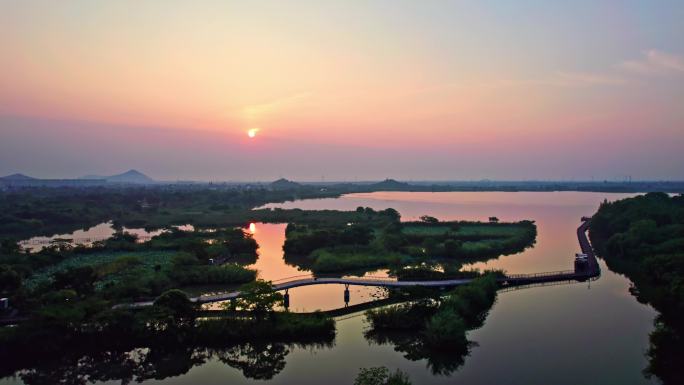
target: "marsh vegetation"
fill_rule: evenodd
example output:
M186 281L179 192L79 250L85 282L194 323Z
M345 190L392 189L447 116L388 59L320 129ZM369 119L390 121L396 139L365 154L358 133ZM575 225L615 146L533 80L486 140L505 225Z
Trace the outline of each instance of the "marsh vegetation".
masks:
M530 221L511 223L491 223L458 221L440 222L433 218L427 218L420 222L400 222L398 213L391 209L376 212L372 209L359 207L356 211L358 215L356 221L344 223L306 224L290 223L286 229L285 258L289 263L317 273L361 272L384 268L399 270L407 266L425 265L440 261L452 271L458 271L463 263L517 253L534 244L536 236L536 226Z

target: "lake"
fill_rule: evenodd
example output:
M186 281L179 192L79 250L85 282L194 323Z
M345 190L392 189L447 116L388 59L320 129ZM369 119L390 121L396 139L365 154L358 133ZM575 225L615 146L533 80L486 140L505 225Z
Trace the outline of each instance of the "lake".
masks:
M407 372L414 384L573 384L581 383L604 384L650 384L658 381L645 378L641 372L647 364L644 354L648 346L648 338L656 312L650 307L639 303L628 292L630 281L610 271L601 260L602 277L592 282L548 286L501 292L482 328L469 332L468 339L477 343L461 367L448 375L434 375L425 360L409 361L390 344L380 345L369 342L362 333L367 327L361 312L337 320L337 337L332 347L288 347L283 366L274 372L268 384L352 384L360 367L382 366ZM579 249L575 233L581 216L593 214L604 199L615 200L635 194L620 194L571 192L464 192L430 193L379 192L347 195L336 199L305 200L266 206L288 208L352 210L359 206L381 209L392 207L400 212L403 220L414 220L425 214L444 220L484 220L495 215L502 221L535 220L538 227L537 244L521 253L471 265L478 268L501 268L510 273L528 273L571 269L574 255ZM273 280L305 273L284 263L282 248L285 225L255 223L252 231L260 246L258 262L254 265L262 278ZM149 382L168 384L251 384L257 381L245 377L242 371L213 358L183 374ZM290 289L291 309L301 311L344 307L343 287L335 284ZM383 292L377 289L351 288L351 305L383 296ZM22 383L18 380L5 379L2 384Z

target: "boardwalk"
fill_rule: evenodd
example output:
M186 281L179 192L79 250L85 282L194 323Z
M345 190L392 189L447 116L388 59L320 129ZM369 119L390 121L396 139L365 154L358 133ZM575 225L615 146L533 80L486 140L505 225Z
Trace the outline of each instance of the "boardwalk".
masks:
M577 236L581 251L588 256L586 265L581 268L576 267L572 270L527 274L508 275L504 278L499 279L499 282L505 285L515 285L574 280L582 281L600 276L600 268L593 250L586 235L589 225L589 221L583 218L583 223L577 228Z
M331 284L340 284L348 286L359 286L392 288L423 287L444 288L458 286L470 283L473 279L458 279L427 281L398 281L394 278L384 277L315 277L311 275L303 275L272 282L275 290L280 291L285 291L289 289L305 286ZM577 228L577 235L581 251L589 257L585 267L571 270L526 274L511 274L497 279L502 287L564 281L584 281L600 275L600 269L594 253L586 235L589 224L588 218L583 218L583 223ZM235 299L241 296L240 290L212 295L204 295L191 298L191 301L198 303L208 303L224 301ZM134 307L132 308L151 306L154 301L144 301L117 306Z

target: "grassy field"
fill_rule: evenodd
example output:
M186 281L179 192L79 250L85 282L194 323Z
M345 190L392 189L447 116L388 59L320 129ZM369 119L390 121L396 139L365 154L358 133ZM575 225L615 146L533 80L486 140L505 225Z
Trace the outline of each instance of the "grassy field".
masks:
M526 229L516 224L500 224L478 223L468 223L455 225L451 223L437 224L428 226L420 224L406 224L402 226L402 233L407 235L430 236L435 236L444 235L451 231L455 237L509 237L524 234Z
M485 236L497 236L506 237L520 235L525 233L526 228L513 224L501 224L499 225L461 225L456 233L457 236L468 236L472 235Z
M147 272L153 272L156 266L164 268L169 266L173 256L177 253L172 251L133 251L129 252L124 251L120 252L105 252L81 254L68 258L59 263L47 267L33 274L25 283L25 287L31 289L41 284L49 282L57 272L65 271L72 268L87 266L93 266L102 278L97 282L96 287L101 287L108 283L120 279L122 275L130 273L134 269L136 273Z
M450 231L453 231L453 227L446 224L442 226L434 225L430 226L418 225L406 225L402 226L402 233L408 235L429 236L433 236L444 235Z

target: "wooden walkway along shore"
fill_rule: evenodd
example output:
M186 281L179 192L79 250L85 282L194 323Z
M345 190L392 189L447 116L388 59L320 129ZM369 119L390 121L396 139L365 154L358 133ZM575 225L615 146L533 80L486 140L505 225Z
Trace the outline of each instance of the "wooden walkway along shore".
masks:
M600 276L600 268L594 252L588 239L586 233L589 226L589 220L583 217L583 223L577 228L577 236L581 251L588 257L585 265L580 267L576 265L573 270L527 274L510 274L503 278L499 278L499 282L505 285L515 285L574 280L583 281Z
M310 275L303 275L284 279L277 281L273 281L273 288L278 291L286 291L293 288L313 285L340 284L347 286L359 286L392 288L421 287L447 288L471 283L472 278L428 281L399 281L394 278L388 277L317 277ZM511 274L498 278L499 284L503 287L562 281L584 281L600 276L600 269L593 250L586 235L589 225L589 218L582 218L582 223L577 230L577 236L582 253L586 254L588 258L586 265L571 270L526 274ZM198 303L208 303L224 301L235 299L241 296L240 290L212 295L204 295L191 298L191 301ZM125 307L134 308L151 306L154 301L143 301L127 304L117 305L117 307Z

